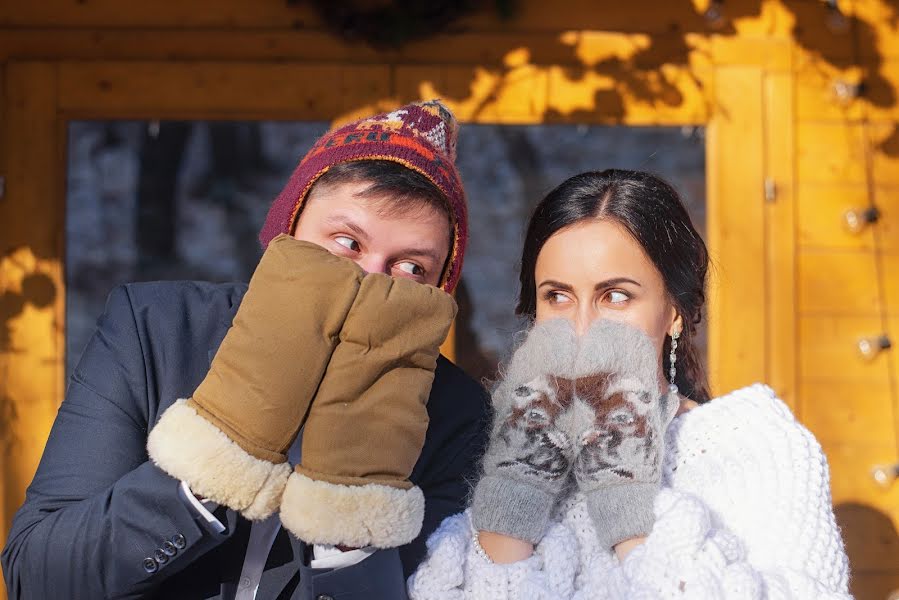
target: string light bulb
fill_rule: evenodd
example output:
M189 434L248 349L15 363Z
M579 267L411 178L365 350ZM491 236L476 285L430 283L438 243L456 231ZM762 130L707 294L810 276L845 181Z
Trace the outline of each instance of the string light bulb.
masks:
M723 5L723 0L710 0L708 5L703 14L703 17L709 26L716 29L720 28L725 24L725 19Z
M830 30L836 33L844 33L848 28L848 20L844 13L839 8L838 0L824 0L827 8L827 25Z

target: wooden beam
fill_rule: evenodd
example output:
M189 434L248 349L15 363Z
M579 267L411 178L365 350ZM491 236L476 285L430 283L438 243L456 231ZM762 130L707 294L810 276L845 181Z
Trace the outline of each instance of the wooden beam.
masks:
M278 0L259 0L253 3L242 0L161 0L123 5L118 0L44 0L38 3L24 3L14 0L3 0L0 4L0 27L83 27L134 28L141 27L261 29L294 29L321 28L322 20L317 11L307 3ZM519 2L512 19L502 19L489 2L485 7L450 24L453 30L516 31L531 33L545 31L587 30L658 34L675 30L686 32L705 32L712 29L702 15L706 2L663 2L655 4L649 12L644 4L589 0L569 0L561 10L555 3L537 2ZM756 0L729 0L727 10L727 30L746 35L787 34L789 23L779 16L780 6L765 7Z
M93 0L86 2L75 0L47 0L37 3L0 0L0 27L29 27L40 26L58 28L97 27L163 27L184 28L188 27L273 28L291 28L300 29L321 24L316 11L305 3L289 3L282 0L262 0L255 2L240 0L193 0L186 2L175 0L160 0L156 2L122 4L116 0Z
M295 61L313 63L427 65L476 65L499 68L524 48L531 64L593 67L606 60L617 60L639 68L657 67L663 64L702 66L709 64L708 42L704 35L666 33L657 35L583 31L567 32L466 31L440 34L426 40L411 42L397 49L374 49L363 43L349 43L330 32L322 30L212 29L156 28L145 25L135 29L97 28L20 28L0 30L0 59L65 60L180 60ZM742 60L757 60L758 53L741 54ZM755 46L765 43L765 39L758 39Z
M765 359L767 344L766 304L768 300L765 261L764 157L762 124L763 120L763 78L761 69L754 67L719 67L714 73L713 111L707 130L707 197L708 239L713 266L710 287L709 318L709 373L714 393L725 392L766 378Z
M765 373L767 381L794 411L798 408L796 366L797 362L796 285L797 274L795 232L796 213L795 172L795 130L794 75L790 71L767 73L764 79L764 112L765 200L764 204L766 283L765 290L766 330Z
M348 112L357 111L367 103L375 103L390 98L390 72L387 66L316 65L289 63L205 62L173 63L143 62L64 62L59 64L59 109L71 118L239 118L243 119L266 118L329 120Z
M53 63L8 63L5 74L6 101L3 106L3 173L6 177L6 192L0 203L0 293L4 300L0 309L0 408L4 422L2 447L3 517L4 539L13 514L23 502L25 489L32 479L63 394L64 384L64 314L65 291L63 276L65 217L63 187L65 135L57 118L56 101L57 70Z

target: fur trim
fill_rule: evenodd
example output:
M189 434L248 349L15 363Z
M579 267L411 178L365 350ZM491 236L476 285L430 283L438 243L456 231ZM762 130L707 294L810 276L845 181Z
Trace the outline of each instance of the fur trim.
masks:
M577 377L603 372L617 373L621 376L637 380L627 387L633 392L643 391L653 392L658 389L659 379L659 367L658 354L652 342L644 332L626 323L605 319L601 319L594 322L580 340L580 346L573 374Z
M405 490L378 484L350 486L315 480L295 471L289 478L283 497L280 514L283 525L297 537L307 543L364 547L390 548L404 545L417 537L421 529L424 515L424 497L418 486Z
M150 457L156 465L173 477L186 482L193 493L238 511L247 519L258 520L266 518L277 510L291 467L287 462L277 464L252 456L214 425L202 417L184 400L179 400L166 410L148 436L147 449Z

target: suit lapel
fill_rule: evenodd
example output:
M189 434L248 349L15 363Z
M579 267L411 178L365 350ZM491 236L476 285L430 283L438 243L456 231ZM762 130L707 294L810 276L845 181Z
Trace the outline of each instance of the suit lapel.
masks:
M305 544L291 535L282 527L275 539L260 581L256 598L263 599L290 598L297 586L300 576L300 567L303 563L306 550Z
M282 527L277 534L267 558L256 596L259 599L289 598L299 579L300 569L305 552L305 545L291 535ZM231 313L220 323L208 352L208 361L210 365L232 323L243 296L241 292L233 301ZM222 590L225 597L232 597L236 588L235 584L223 583Z

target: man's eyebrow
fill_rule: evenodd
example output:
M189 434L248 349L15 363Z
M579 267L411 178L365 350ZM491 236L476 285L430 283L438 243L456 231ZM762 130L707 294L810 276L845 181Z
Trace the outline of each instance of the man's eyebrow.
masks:
M333 226L344 227L352 231L365 241L369 241L370 237L364 229L348 217L341 215L336 215L334 216L330 216L325 219L327 223Z
M440 257L437 251L429 248L413 248L415 247L402 250L396 254L402 256L423 258L427 258L431 259L435 262L440 262Z

